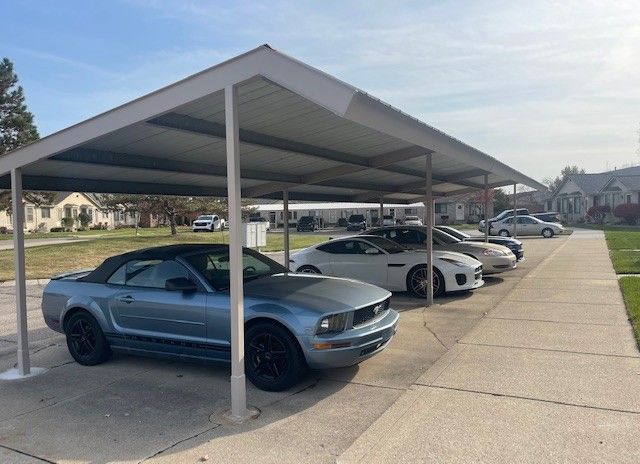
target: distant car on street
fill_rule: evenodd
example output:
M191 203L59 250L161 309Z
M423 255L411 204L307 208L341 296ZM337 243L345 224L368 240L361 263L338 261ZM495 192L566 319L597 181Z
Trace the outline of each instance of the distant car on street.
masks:
M502 220L508 217L513 216L513 209L508 209L503 211L495 217L489 219L489 228L493 222L497 222ZM525 208L520 208L516 210L516 215L529 215L529 210ZM483 232L485 225L485 220L480 220L478 226L478 230Z
M531 216L516 216L516 231L518 236L531 236L540 235L546 238L550 238L555 235L564 233L564 228L561 224L553 222L545 222ZM498 222L494 222L491 227L490 234L508 237L514 234L514 217L509 217Z
M510 249L518 261L524 259L524 247L522 242L516 239L508 237L492 236L488 236L488 242L490 243L504 246ZM463 241L474 242L484 242L484 235L480 236L472 236L458 229L456 229L450 226L439 225L434 227Z
M70 355L81 365L95 365L106 361L113 351L166 356L181 360L230 361L230 338L229 249L227 245L183 244L157 247L127 253L109 258L94 270L71 273L53 278L44 288L42 308L45 323L53 330L65 334ZM387 290L358 281L292 273L286 268L260 253L245 248L243 252L245 325L245 367L247 377L259 388L270 391L279 391L289 388L303 376L307 367L319 369L354 365L382 351L396 332L399 316L389 305L391 295Z
M360 214L354 214L349 217L347 225L347 231L362 231L366 230L367 226L366 219L364 215Z
M298 221L296 228L297 232L309 231L313 232L319 228L319 224L317 218L313 216L302 216Z
M415 225L422 226L423 224L422 220L417 216L413 216L412 215L408 216L405 216L404 223L406 225ZM393 225L395 224L390 224Z
M382 225L385 226L395 225L396 222L394 217L391 215L384 215L383 218Z
M205 231L210 232L222 230L225 226L225 220L221 218L215 214L207 214L198 216L193 222L192 225L192 231L194 232Z

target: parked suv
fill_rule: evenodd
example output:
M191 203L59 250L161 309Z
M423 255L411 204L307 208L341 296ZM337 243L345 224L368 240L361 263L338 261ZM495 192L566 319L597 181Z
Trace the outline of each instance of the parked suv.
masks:
M313 216L302 216L298 221L296 229L298 232L307 231L314 231L319 228L319 224L317 219Z
M491 228L492 223L495 222L501 221L506 218L513 216L513 209L508 209L503 211L495 217L489 219L489 228ZM517 215L530 215L528 209L524 208L517 208ZM485 225L485 221L481 220L478 225L478 231L484 232Z
M349 231L362 231L366 230L367 226L365 217L361 214L352 215L348 218L347 229Z
M223 229L225 224L225 220L214 214L209 214L207 215L202 215L195 219L192 225L192 232L206 231L211 232Z

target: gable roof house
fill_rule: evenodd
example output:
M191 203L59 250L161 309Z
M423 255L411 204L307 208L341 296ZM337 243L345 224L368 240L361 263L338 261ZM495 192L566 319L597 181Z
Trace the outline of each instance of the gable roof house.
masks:
M591 206L606 205L613 209L621 203L640 203L640 165L626 168L599 173L569 175L552 195L547 204L547 210L558 211L566 222L575 222L584 217Z
M97 195L91 193L73 192L56 192L50 205L34 205L28 198L24 198L25 217L23 225L24 230L30 232L46 232L54 228L62 227L62 218L69 217L74 218L75 228L80 225L78 219L80 213L85 213L92 217L88 227L98 227L109 229L119 226L135 224L135 218L123 210L110 210L103 205ZM0 211L0 229L11 231L14 227L10 209Z

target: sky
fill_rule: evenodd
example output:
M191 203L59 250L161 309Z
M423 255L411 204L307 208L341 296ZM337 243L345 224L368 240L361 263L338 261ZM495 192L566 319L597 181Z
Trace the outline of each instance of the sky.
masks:
M13 61L41 135L52 133L265 43L337 77L495 157L538 180L556 176L564 165L577 165L592 173L640 163L640 2L636 1L427 1L286 1L106 0L102 2L26 0L2 0L0 53Z

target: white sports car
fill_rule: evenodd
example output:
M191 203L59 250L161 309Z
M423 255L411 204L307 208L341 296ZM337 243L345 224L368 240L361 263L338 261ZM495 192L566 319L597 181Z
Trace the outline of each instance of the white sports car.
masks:
M352 278L379 286L392 291L409 291L420 297L426 297L426 281L427 273L426 252L417 250L410 250L394 242L379 236L361 235L330 240L300 251L292 255L289 264L292 271L322 274L331 276ZM483 285L481 263L473 258L456 252L434 251L433 276L434 296L440 296L446 292L476 289Z

